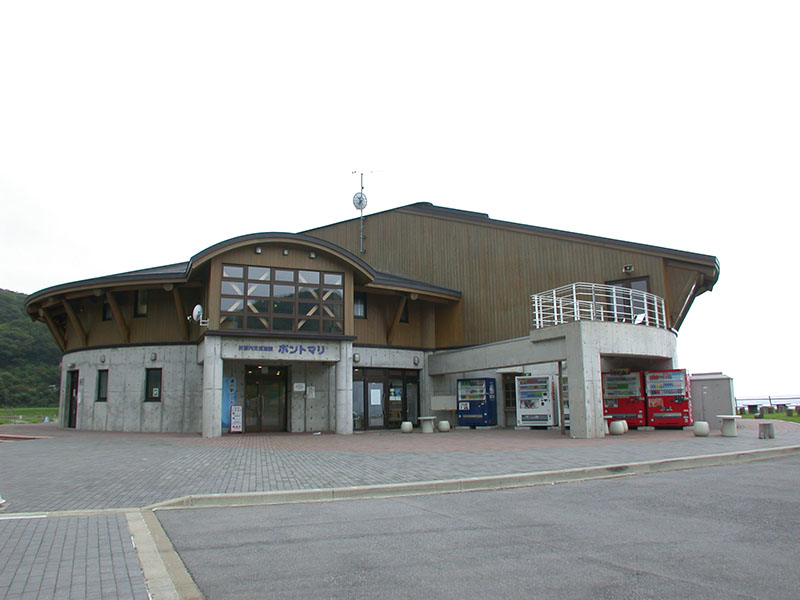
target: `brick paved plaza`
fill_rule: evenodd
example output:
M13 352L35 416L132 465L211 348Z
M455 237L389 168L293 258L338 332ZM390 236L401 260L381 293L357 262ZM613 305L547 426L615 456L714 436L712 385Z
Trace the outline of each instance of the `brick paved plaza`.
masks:
M631 431L624 435L588 440L572 440L558 432L502 429L462 430L431 434L384 431L346 436L330 434L279 434L235 435L206 439L194 434L121 433L62 430L52 424L0 426L0 494L8 503L0 518L0 594L3 598L88 598L95 597L146 598L145 581L138 567L123 512L189 495L297 490L434 481L612 465L793 446L800 447L800 425L775 421L776 439L758 440L757 421L742 421L738 437L721 437L718 432L704 439L682 430Z

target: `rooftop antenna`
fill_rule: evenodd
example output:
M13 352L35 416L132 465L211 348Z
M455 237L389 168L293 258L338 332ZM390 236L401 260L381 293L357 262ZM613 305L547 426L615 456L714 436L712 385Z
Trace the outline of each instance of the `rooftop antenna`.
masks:
M360 242L359 246L360 253L365 253L364 244L366 237L364 233L364 223L363 210L367 204L367 197L363 192L364 188L363 179L363 173L360 174L361 182L361 190L355 194L353 198L353 204L360 212ZM357 173L354 170L352 174Z

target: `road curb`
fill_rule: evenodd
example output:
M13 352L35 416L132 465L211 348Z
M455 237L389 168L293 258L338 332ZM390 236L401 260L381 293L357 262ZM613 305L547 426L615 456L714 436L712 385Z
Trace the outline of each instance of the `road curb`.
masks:
M407 496L507 489L522 487L655 473L686 469L732 465L800 454L800 445L774 448L654 460L649 461L526 473L432 481L317 489L223 494L206 494L185 496L147 506L146 510L161 510L195 508L214 508L344 500L384 498Z

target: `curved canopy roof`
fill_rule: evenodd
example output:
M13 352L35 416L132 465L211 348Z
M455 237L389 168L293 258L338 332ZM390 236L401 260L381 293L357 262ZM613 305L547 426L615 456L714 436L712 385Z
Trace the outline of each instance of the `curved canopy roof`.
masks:
M234 249L255 244L269 244L282 243L302 246L329 254L353 268L357 284L372 288L423 294L457 301L461 296L461 292L431 284L412 280L377 271L362 259L351 252L331 242L307 235L278 232L266 232L243 235L220 242L201 251L185 262L93 278L52 286L33 293L26 299L25 308L29 314L35 315L40 304L49 298L66 294L92 293L99 289L157 283L179 283L188 281L194 273L214 257Z

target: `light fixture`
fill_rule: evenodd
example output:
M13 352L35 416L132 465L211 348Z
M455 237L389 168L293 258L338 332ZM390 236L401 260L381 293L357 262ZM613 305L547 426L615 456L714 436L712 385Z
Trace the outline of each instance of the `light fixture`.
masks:
M413 359L413 363L414 365L418 365L420 361L418 356L414 356Z
M316 253L313 251L312 250L309 254L309 258L314 259L316 258Z
M282 252L284 256L288 256L289 252L289 250L284 248Z
M622 268L622 272L625 273L633 273L634 271L634 265L630 264L624 264Z
M255 247L255 254L261 254L262 252L262 248L260 247Z
M353 356L353 362L357 362L356 363L360 362L360 354L358 353L354 353Z
M150 356L150 360L153 361L157 360L157 354L156 352L152 352Z

